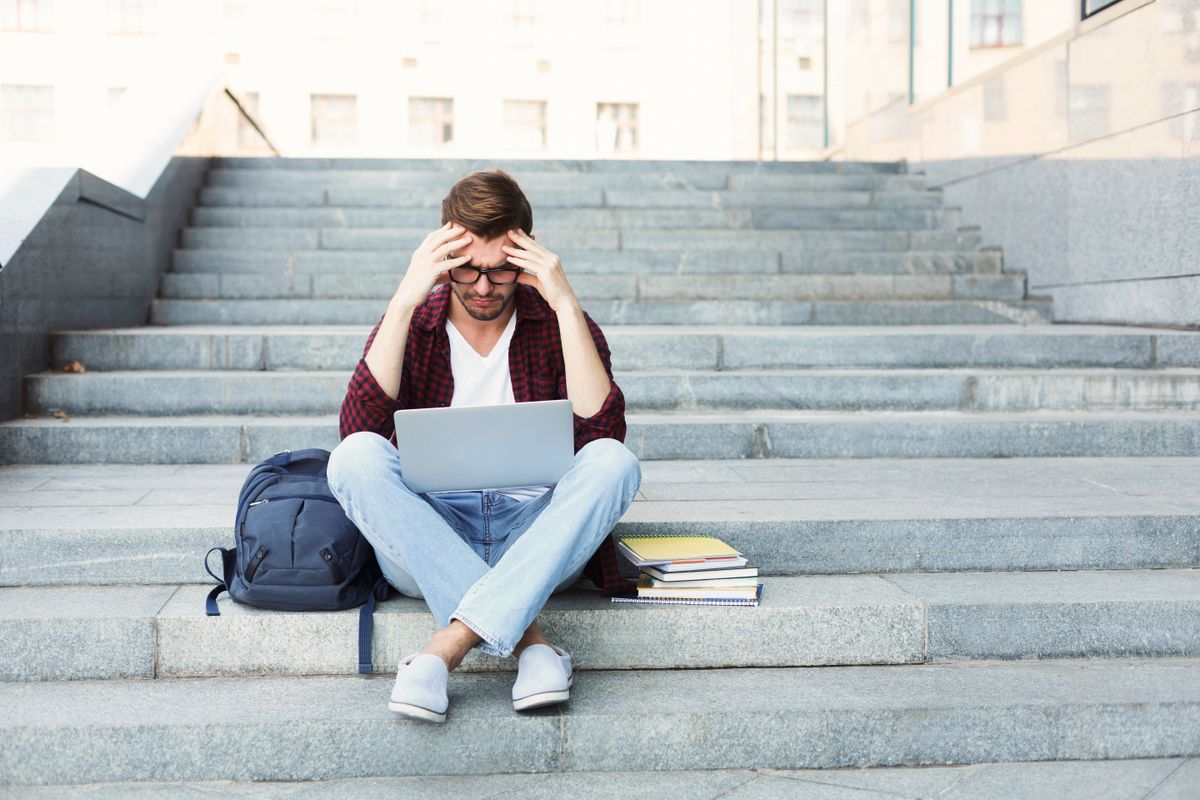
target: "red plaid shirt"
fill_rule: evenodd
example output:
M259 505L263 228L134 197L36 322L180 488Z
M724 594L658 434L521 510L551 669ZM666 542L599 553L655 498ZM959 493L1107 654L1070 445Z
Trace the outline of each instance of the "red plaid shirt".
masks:
M371 331L340 409L340 438L359 431L372 431L395 441L394 411L411 408L449 407L454 387L449 341L445 330L450 292L446 286L437 287L413 314L407 338L398 398L394 400L379 387L365 360L382 321ZM532 286L517 285L515 298L517 322L509 347L509 366L515 402L567 399L566 377L559 325L552 309ZM626 431L624 396L612 377L609 348L599 326L585 313L585 319L612 387L599 412L587 419L574 414L574 447L576 452L591 440L610 437L624 442ZM584 574L607 595L634 584L618 577L617 556L610 536L606 538L584 568Z

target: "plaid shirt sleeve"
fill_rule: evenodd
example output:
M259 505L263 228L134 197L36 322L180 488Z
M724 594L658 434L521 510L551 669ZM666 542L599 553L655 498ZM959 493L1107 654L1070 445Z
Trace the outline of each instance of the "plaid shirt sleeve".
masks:
M382 318L372 330L351 379L341 408L339 422L339 434L342 439L355 432L371 431L391 440L394 434L394 412L403 406L404 386L401 387L401 398L394 400L380 387L365 361L365 356L369 351L382 322Z
M601 329L585 312L585 319L603 365L612 386L601 407L593 416L586 418L574 415L575 446L576 452L590 441L603 438L612 438L623 442L626 434L625 403L623 393L612 376L610 351ZM603 597L610 597L616 592L633 589L636 585L636 581L624 579L619 574L618 556L611 535L605 538L585 566L583 574L599 588ZM560 389L560 396L566 398L565 372Z
M611 385L610 391L599 410L588 419L573 414L574 424L575 448L576 452L590 441L602 438L612 438L623 442L626 434L625 403L623 394L613 378L611 366L611 354L605 338L600 328L585 312L585 320ZM565 370L560 385L560 396L567 398Z

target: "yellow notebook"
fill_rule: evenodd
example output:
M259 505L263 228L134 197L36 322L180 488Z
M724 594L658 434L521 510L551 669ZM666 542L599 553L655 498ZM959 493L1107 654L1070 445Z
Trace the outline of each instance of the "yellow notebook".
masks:
M719 539L709 536L662 535L662 536L619 536L617 542L633 555L637 563L659 563L716 557L740 556L741 553Z

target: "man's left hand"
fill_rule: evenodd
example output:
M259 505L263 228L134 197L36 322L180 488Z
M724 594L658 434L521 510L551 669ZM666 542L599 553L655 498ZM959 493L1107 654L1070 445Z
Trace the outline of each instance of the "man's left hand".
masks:
M539 244L521 229L506 232L516 246L502 245L501 249L508 253L508 261L523 270L518 277L518 283L533 285L556 313L569 309L578 302L567 280L559 257Z

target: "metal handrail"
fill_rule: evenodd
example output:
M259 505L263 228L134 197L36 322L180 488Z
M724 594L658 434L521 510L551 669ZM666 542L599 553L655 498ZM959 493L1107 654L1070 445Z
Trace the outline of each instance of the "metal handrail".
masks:
M237 95L230 87L226 86L224 92L234 104L238 111L262 138L268 147L276 157L282 157L282 153L273 143L271 139L266 132L263 125L256 115L249 110L242 102Z

